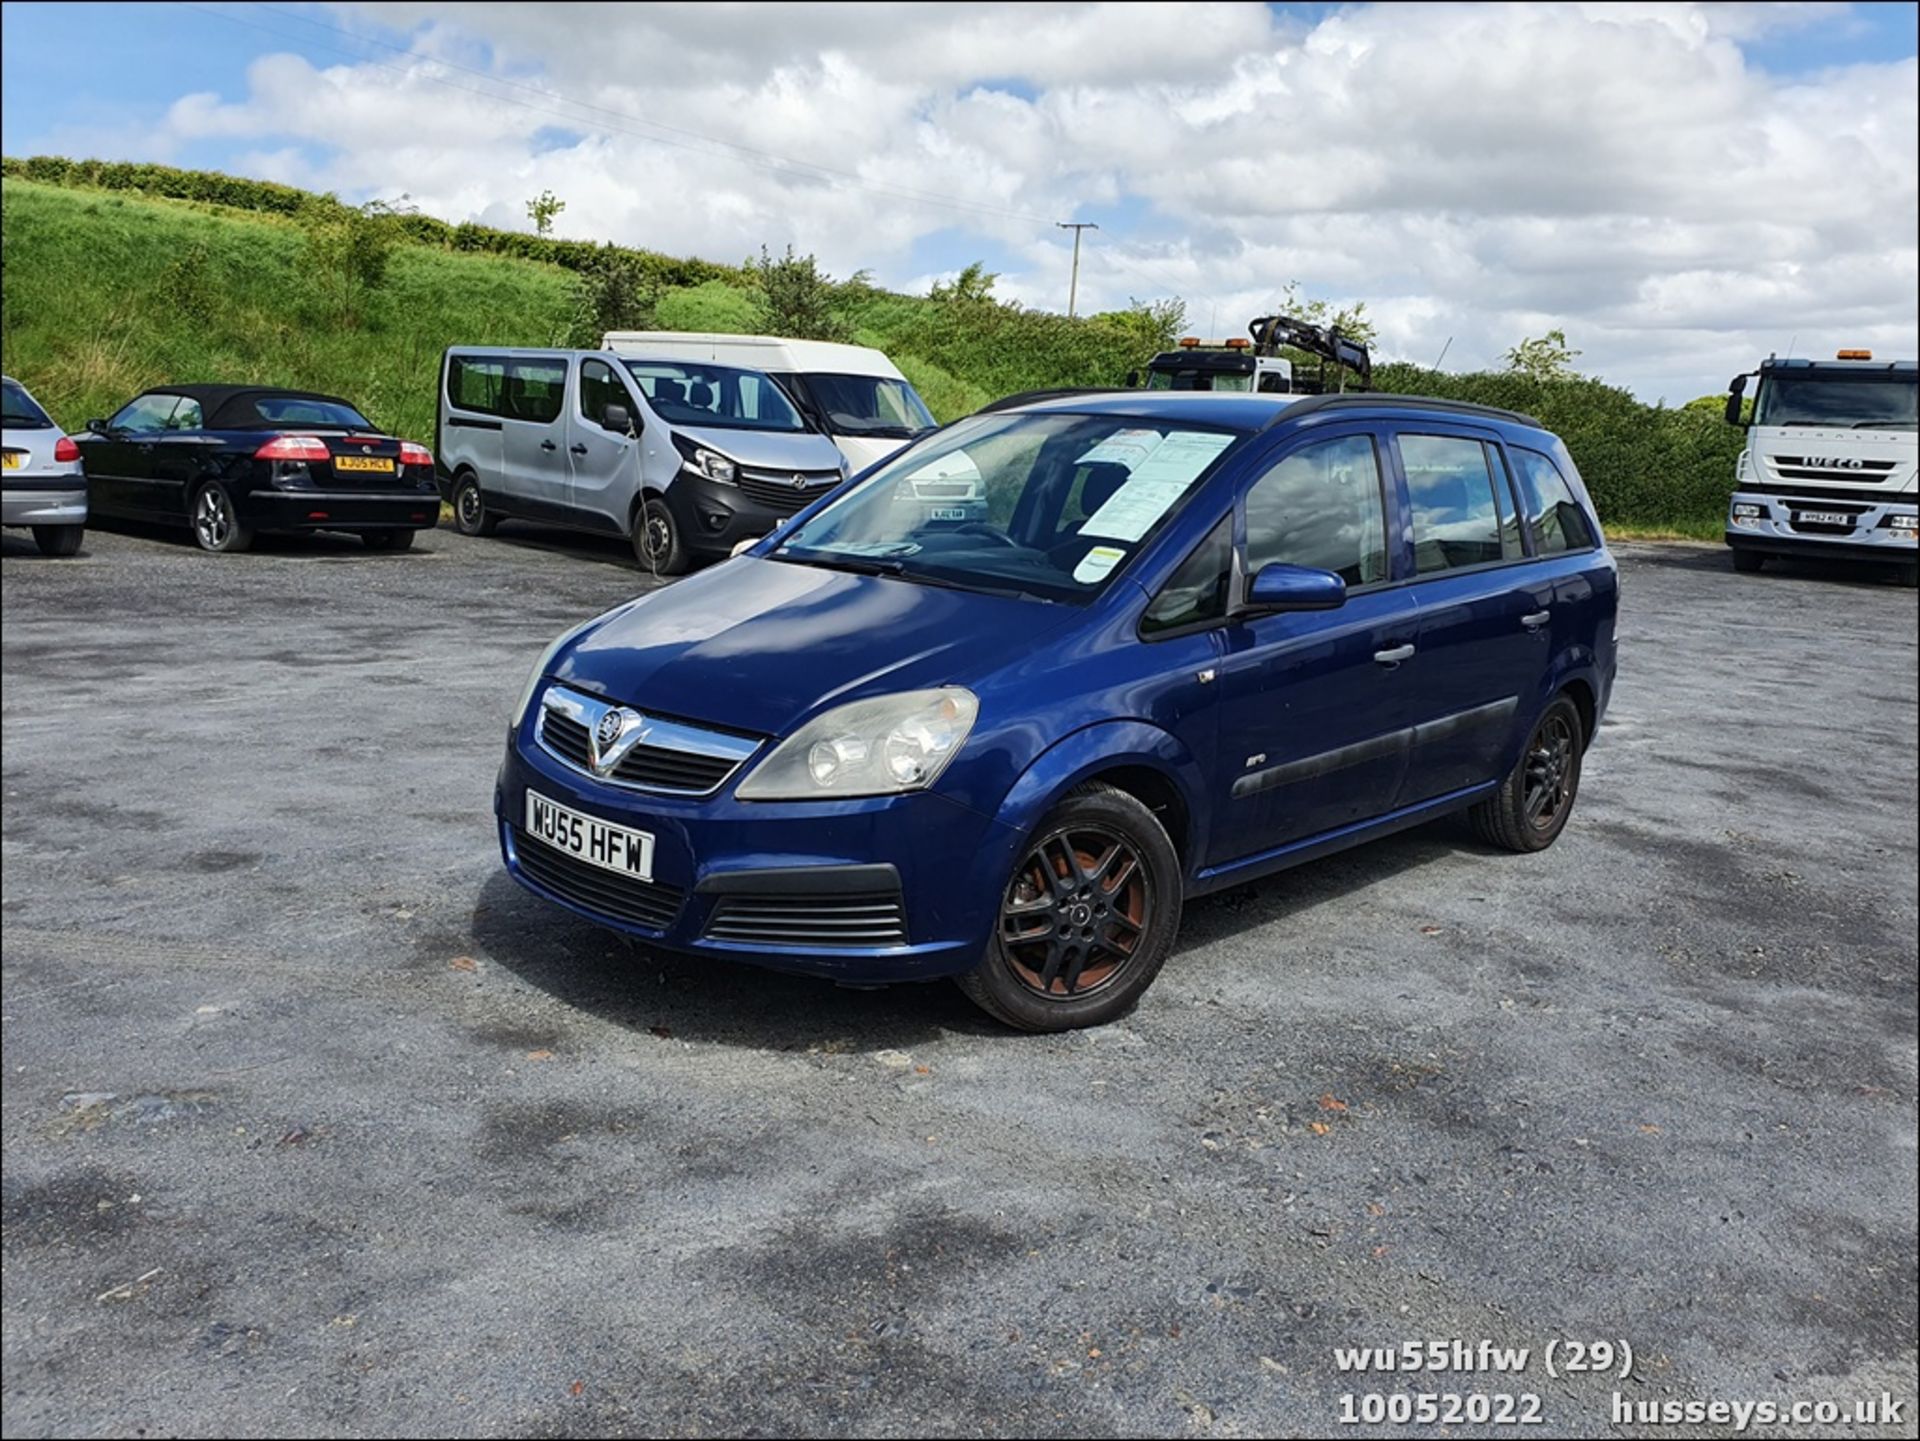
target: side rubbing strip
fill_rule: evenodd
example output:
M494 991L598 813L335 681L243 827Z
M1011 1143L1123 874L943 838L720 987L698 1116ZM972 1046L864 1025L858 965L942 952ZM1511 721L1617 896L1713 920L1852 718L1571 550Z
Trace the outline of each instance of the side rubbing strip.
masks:
M1464 732L1491 727L1509 722L1518 706L1518 697L1510 697L1505 699L1442 717L1415 727L1413 733L1415 744L1420 745L1453 737Z
M1241 799L1277 787L1317 778L1344 769L1385 757L1404 753L1411 744L1414 733L1412 729L1402 729L1349 745L1243 775L1234 782L1231 793L1234 799Z

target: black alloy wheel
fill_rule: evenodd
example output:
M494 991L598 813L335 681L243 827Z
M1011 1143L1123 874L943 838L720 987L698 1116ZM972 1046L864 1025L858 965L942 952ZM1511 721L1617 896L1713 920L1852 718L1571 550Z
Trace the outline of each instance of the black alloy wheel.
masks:
M1567 695L1561 693L1549 705L1529 737L1518 761L1496 791L1470 809L1469 818L1477 834L1488 843L1519 853L1537 852L1551 845L1566 826L1576 802L1586 741L1581 711Z

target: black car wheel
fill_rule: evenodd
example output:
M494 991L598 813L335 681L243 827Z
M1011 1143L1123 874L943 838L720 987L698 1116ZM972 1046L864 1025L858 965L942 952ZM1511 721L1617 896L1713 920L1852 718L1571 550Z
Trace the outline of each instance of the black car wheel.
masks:
M691 556L665 501L658 496L648 496L635 515L632 542L636 557L642 566L657 576L677 576L685 573L691 566Z
M452 498L456 529L465 536L487 536L495 533L500 519L488 511L477 477L470 472L462 472L458 480Z
M980 966L957 980L964 993L996 1018L1023 1030L1052 1032L1104 1024L1127 1012L1152 982L1171 951L1181 912L1182 889L1178 858L1164 829L1146 805L1127 793L1096 782L1071 792L1038 827L1003 892L996 933Z
M412 548L416 533L414 529L397 527L363 532L360 537L367 549L378 551L404 551Z
M1565 828L1577 797L1585 742L1580 711L1564 694L1553 700L1530 736L1518 762L1494 794L1471 809L1470 818L1477 833L1488 842L1513 852L1532 853L1548 848Z
M214 552L227 553L244 551L252 545L253 529L240 519L230 494L221 482L207 482L196 491L192 504L191 519L194 536L202 549Z
M84 525L46 525L31 527L36 546L43 555L50 557L70 557L78 553L84 536Z

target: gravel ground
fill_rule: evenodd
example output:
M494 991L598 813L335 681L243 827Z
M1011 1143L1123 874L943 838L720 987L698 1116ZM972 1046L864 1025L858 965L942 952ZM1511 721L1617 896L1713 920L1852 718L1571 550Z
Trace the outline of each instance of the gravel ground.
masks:
M1916 1316L1916 610L1913 592L1819 568L1735 577L1718 547L1623 547L1622 677L1571 829L1541 858L1494 855L1443 823L1190 906L1176 957L1133 1017L1096 1033L1033 1039L995 1029L945 984L872 992L644 955L520 891L502 876L487 810L508 707L541 643L641 584L619 546L513 531L487 542L437 532L400 557L318 539L217 559L170 535L95 533L79 560L42 562L18 532L4 538L4 1414L6 1434L1327 1434L1346 1392L1537 1392L1549 1434L1613 1435L1608 1400L1901 1398L1914 1435ZM1522 1375L1342 1376L1332 1348L1437 1337L1536 1348ZM1628 1341L1634 1378L1549 1378L1539 1351L1552 1339Z

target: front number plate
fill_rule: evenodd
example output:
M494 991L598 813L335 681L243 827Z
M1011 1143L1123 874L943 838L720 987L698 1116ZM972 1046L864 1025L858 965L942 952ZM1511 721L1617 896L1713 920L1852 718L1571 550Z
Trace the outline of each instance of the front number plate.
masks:
M614 825L568 809L529 789L526 793L526 833L546 846L582 861L622 875L650 881L655 837L650 833Z
M1794 519L1796 524L1813 524L1843 526L1853 526L1855 519L1853 515L1841 512L1813 511L1802 511L1795 514Z
M937 506L929 508L929 519L936 521L963 521L967 519L969 513L965 507L941 507Z
M393 474L393 461L387 458L373 457L335 456L333 464L336 471L344 471L387 474Z

